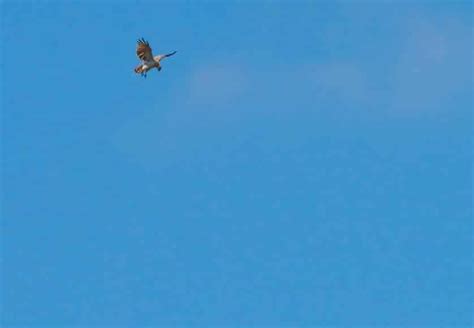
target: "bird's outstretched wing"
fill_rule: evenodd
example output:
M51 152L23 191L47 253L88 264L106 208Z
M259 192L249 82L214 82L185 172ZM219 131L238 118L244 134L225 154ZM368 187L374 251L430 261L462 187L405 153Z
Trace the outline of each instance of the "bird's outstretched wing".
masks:
M148 43L145 39L141 38L142 39L137 40L137 46L136 53L140 60L144 62L148 62L153 61L152 49L151 48Z
M159 61L167 57L169 57L175 54L178 51L173 51L172 53L164 54L159 55L154 58L156 60L154 61Z

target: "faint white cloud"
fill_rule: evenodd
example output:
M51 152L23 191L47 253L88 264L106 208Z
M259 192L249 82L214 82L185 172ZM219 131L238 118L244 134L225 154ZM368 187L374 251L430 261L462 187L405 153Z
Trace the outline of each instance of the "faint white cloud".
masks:
M232 63L211 63L198 67L195 71L190 74L190 78L188 82L188 96L187 101L192 104L196 104L201 105L205 104L212 105L217 105L234 100L244 92L248 83L246 73L243 66Z
M469 37L469 26L446 18L437 20L422 19L418 18L409 20L405 32L406 37L400 47L399 60L395 63L393 71L388 71L393 77L393 91L391 99L391 111L404 115L415 115L439 112L441 110L457 110L448 105L454 101L456 97L472 84L472 41Z
M177 162L204 147L206 138L210 135L217 134L228 126L233 125L233 118L238 117L239 113L223 109L227 108L245 92L247 84L247 77L245 71L240 67L226 63L206 64L191 71L183 89L176 90L175 97L166 104L167 110L163 110L163 100L153 108L146 112L138 114L135 118L124 123L116 132L113 137L115 145L120 152L138 164L150 167L164 167L176 165Z
M199 154L210 141L225 137L241 135L244 127L277 124L287 129L285 133L290 133L305 119L336 124L354 125L356 118L368 123L389 118L433 117L442 119L453 112L472 109L460 108L459 104L467 106L466 100L472 86L472 33L470 24L448 19L443 16L439 19L418 17L406 19L404 27L397 31L397 38L379 43L387 48L371 55L387 55L377 61L360 57L299 62L269 66L230 60L217 63L206 63L190 71L184 89L176 89L175 95L163 111L163 101L156 110L126 122L117 132L116 141L120 149L134 160L150 166L172 166L193 154ZM250 129L263 141L264 135ZM328 120L329 114L336 119ZM291 122L286 125L280 122Z
M356 104L365 101L368 95L367 72L365 72L362 65L358 63L349 61L333 61L310 66L309 72L310 76L309 82L317 89L319 95L332 98L339 103L349 103Z

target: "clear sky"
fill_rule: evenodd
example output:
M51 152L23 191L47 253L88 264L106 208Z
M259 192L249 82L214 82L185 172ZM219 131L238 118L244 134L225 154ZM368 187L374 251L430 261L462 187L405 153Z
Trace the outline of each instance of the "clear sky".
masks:
M2 1L2 115L2 246L1 327L378 327L472 327L472 167L473 7L471 1L257 1L95 2L85 1ZM176 55L164 61L162 72L153 70L146 80L134 74L136 39L147 38L156 54L177 50Z

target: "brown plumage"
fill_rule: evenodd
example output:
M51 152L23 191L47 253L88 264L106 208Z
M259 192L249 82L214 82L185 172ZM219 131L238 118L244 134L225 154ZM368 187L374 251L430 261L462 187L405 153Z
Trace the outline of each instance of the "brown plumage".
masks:
M146 73L153 68L157 68L159 72L161 69L160 61L165 58L174 55L176 51L168 54L164 54L156 56L153 56L151 47L150 47L148 42L142 38L137 40L137 44L136 53L138 58L143 62L134 69L135 73L140 74L146 77Z
M150 47L148 42L143 39L137 41L137 46L136 53L140 60L145 61L151 61L153 60L152 51L151 47Z

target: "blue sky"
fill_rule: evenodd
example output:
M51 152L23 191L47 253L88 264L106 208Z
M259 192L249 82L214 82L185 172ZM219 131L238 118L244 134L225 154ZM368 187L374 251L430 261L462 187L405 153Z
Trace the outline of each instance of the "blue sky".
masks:
M472 327L472 174L472 4L468 1L311 1L250 1L242 2L186 1L174 2L2 1L2 260L1 327L425 327ZM156 53L179 51L164 62L162 72L152 71L146 80L135 75L135 40L146 37Z

